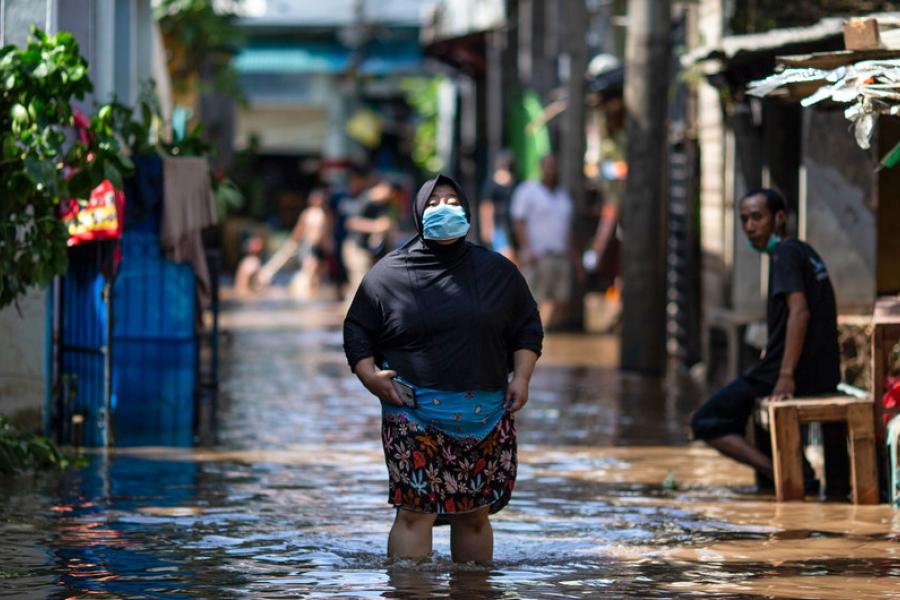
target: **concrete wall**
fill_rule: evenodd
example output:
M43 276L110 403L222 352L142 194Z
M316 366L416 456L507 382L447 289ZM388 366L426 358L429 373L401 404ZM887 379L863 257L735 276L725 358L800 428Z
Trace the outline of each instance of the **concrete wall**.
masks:
M45 392L45 293L34 290L19 302L20 314L13 305L0 310L0 360L0 413L10 416L29 429L40 429ZM2 28L0 32L0 45L14 44L23 45L27 40L31 24L35 24L43 29L53 31L55 20L55 2L51 0L42 1L30 0L1 0L0 7L2 14Z
M19 302L21 316L14 306L0 310L0 339L4 340L0 347L0 413L19 419L24 417L29 427L39 428L45 393L45 292L34 290Z
M726 232L724 227L725 163L725 146L724 115L718 91L704 79L698 83L697 98L697 124L700 153L700 218L702 265L702 297L704 306L721 306L725 303L727 286L725 257L726 245ZM702 0L699 6L698 26L700 39L706 44L716 44L723 34L723 18L720 0Z
M0 31L0 45L6 45L10 44L21 45L25 43L29 35L30 25L35 24L46 30L51 28L54 21L55 0L0 0L0 11L2 11L2 31Z
M731 173L728 180L730 194L726 194L726 205L727 225L730 236L731 271L730 294L731 308L744 314L761 316L765 314L765 287L762 282L765 259L748 245L740 221L740 201L748 192L761 186L764 157L761 130L754 121L751 108L747 103L735 103L730 118L728 135L734 138L733 156L729 155L728 169Z
M803 171L801 175L805 192L801 196L799 232L821 255L827 266L835 289L839 310L846 313L870 313L874 305L876 254L875 212L877 191L875 170L877 165L871 154L857 147L841 110L805 109L803 115Z

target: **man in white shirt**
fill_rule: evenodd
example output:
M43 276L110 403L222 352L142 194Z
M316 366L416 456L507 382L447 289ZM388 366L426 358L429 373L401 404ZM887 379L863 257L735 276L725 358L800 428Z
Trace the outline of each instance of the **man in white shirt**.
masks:
M555 325L569 299L572 282L574 249L572 228L573 204L571 197L558 183L558 170L555 158L549 154L540 161L541 180L522 182L513 193L511 212L515 233L519 246L519 262L533 294L538 302L542 322L546 328Z

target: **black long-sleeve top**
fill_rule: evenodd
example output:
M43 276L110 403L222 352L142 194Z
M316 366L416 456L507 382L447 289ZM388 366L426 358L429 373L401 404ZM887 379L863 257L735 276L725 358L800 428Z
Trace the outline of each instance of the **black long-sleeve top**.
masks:
M386 362L404 378L418 386L451 391L504 389L513 363L513 353L522 348L541 353L543 333L537 306L520 272L509 260L489 250L462 240L446 246L422 239L421 234L379 261L365 277L351 305L344 323L344 349L351 368L364 358L373 357L379 366ZM421 232L421 216L432 189L442 179L460 189L451 179L440 176L424 184L418 195L415 215Z

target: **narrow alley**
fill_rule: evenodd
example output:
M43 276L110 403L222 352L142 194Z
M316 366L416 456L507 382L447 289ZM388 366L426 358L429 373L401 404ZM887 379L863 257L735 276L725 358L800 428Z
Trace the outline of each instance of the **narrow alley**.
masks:
M17 480L0 501L0 595L14 597L307 597L470 598L695 597L846 598L848 588L871 597L891 597L900 568L897 513L886 506L811 503L775 504L770 497L752 495L752 472L717 457L710 449L686 445L685 425L693 400L680 382L657 385L623 377L613 368L617 341L606 337L550 337L533 382L531 400L520 416L520 475L511 505L495 517L496 557L493 567L456 566L450 561L448 531L437 528L433 560L425 564L387 564L383 547L393 513L386 502L386 474L379 437L379 407L348 371L341 351L340 314L331 302L296 303L280 296L277 287L267 296L245 304L226 300L223 386L219 416L219 444L209 448L121 448L91 455L91 466L58 479ZM665 412L653 416L659 394L666 394Z

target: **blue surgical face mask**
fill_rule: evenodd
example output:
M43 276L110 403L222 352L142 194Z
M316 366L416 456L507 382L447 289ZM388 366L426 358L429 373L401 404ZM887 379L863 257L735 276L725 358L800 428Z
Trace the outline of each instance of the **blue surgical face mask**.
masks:
M463 207L445 204L438 205L426 208L423 214L423 238L431 240L450 240L463 237L468 233L470 226Z
M776 233L772 233L765 247L761 250L755 247L752 243L748 243L752 249L758 252L763 253L770 253L781 240L780 235L779 237Z

